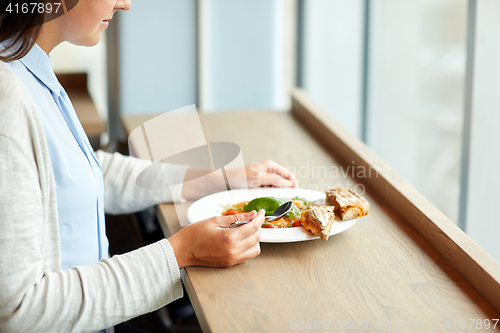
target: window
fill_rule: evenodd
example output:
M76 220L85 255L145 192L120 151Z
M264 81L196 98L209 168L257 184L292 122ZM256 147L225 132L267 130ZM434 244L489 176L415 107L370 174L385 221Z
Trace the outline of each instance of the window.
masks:
M449 0L409 1L385 0L372 2L371 8L370 31L368 103L368 144L395 170L453 221L458 221L458 211L464 89L466 28L466 0Z
M493 0L300 0L299 5L299 84L341 124L362 139L398 173L454 222L458 224L482 247L500 262L500 221L497 217L496 207L499 199L500 176L497 171L500 164L500 157L496 150L500 142L500 93L500 22L500 2ZM464 102L472 100L470 107Z

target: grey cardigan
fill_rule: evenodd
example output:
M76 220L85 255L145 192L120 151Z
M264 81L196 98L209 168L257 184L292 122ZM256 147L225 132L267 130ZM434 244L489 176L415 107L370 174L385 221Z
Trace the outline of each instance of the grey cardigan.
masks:
M153 311L182 296L182 289L177 262L170 244L166 239L126 254L112 257L89 266L79 266L65 271L61 270L60 246L55 183L43 127L27 90L7 65L0 61L0 332L86 332L104 329L141 314ZM133 211L162 202L182 199L179 193L142 189L135 185L132 169L133 164L147 162L120 155L96 152L104 173L105 193L105 211L111 213L123 213ZM170 166L168 174L159 175L159 180L166 184L179 183L184 177L186 166Z

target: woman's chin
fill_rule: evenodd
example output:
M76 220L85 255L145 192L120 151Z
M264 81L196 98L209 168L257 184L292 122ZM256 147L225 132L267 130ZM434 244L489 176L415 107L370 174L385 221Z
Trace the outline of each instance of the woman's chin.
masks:
M84 37L72 40L68 40L70 43L79 46L91 47L97 45L101 39L101 34L103 33L103 29L99 29L94 30L92 34L85 36Z
M72 44L79 46L92 47L98 44L101 39L101 35L99 34L96 36L92 36L91 38L87 38L83 40L79 40L78 42L73 42Z

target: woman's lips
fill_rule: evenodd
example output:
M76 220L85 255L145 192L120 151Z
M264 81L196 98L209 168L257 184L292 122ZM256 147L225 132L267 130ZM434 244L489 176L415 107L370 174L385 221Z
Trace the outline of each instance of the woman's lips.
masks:
M104 20L100 23L106 26L104 27L108 27L109 23L109 20Z

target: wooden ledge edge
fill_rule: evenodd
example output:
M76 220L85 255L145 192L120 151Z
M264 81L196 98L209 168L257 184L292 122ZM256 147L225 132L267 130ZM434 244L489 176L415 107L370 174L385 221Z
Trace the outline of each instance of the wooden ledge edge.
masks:
M323 108L317 104L301 89L295 89L292 93L292 115L315 137L321 141L324 145L341 163L369 168L376 170L376 177L370 177L358 179L363 183L375 191L386 201L389 206L401 215L405 217L405 221L425 239L496 311L500 313L500 264L479 246L455 224L397 174L360 140L355 137L332 119Z
M185 268L181 270L181 279L183 283L192 305L195 311L196 316L201 327L203 332L207 333L211 331L206 318L205 314L202 309L198 298L196 294L189 278Z

